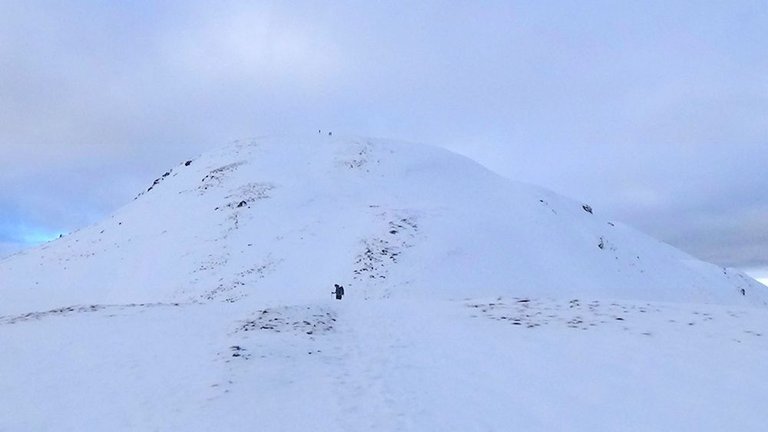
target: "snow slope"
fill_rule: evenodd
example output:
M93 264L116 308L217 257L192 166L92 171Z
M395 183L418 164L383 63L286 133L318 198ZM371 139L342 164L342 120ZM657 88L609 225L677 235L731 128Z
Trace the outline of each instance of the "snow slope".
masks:
M391 299L324 301L259 308L245 307L245 302L179 306L115 306L93 311L63 313L0 325L0 431L237 431L260 430L301 431L509 431L653 431L764 431L767 418L764 402L768 396L766 309L697 304L584 301L574 307L569 300L499 298L465 300Z
M587 296L608 298L765 305L768 290L740 273L705 264L669 246L584 210L581 204L531 186L511 182L462 157L436 148L373 140L308 135L300 138L262 139L231 145L179 166L157 179L150 190L103 222L46 245L0 261L1 314L12 314L84 303L179 302L244 299L305 301L324 297L332 283L343 283L351 296L381 298L403 293L445 298L485 295Z
M766 288L740 273L707 264L548 191L504 179L464 158L436 148L369 139L310 135L239 142L181 164L155 180L150 188L106 220L36 249L0 260L0 431L159 430L326 430L484 430L764 430L768 416L761 405L768 395ZM332 284L343 283L347 294L342 302L331 300Z

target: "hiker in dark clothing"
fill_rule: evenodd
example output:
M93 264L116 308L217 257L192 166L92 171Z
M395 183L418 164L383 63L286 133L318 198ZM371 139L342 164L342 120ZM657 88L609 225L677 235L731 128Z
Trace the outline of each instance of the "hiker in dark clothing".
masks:
M344 295L344 287L337 284L334 284L335 288L335 291L332 293L335 294L337 300L341 300L343 295Z

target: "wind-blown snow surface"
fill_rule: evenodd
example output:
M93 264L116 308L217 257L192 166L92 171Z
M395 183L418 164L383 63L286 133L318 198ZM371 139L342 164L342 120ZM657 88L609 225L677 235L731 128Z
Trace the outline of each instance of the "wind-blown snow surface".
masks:
M768 418L761 401L768 398L766 353L767 289L739 272L709 265L601 216L584 205L534 187L511 182L464 158L435 148L382 141L319 136L243 141L183 163L158 178L146 192L105 221L38 248L0 260L0 431L44 430L763 430ZM344 284L347 295L342 302L329 299L333 283Z

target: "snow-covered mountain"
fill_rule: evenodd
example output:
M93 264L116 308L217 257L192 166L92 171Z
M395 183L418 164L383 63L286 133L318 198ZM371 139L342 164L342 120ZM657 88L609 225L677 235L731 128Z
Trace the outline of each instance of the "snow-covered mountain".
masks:
M102 222L0 261L0 431L23 430L568 430L717 430L735 424L746 430L765 424L768 416L753 411L767 395L763 362L768 289L739 272L705 263L615 221L605 220L597 209L532 186L506 180L468 159L437 148L372 139L313 135L267 138L239 142L184 162L160 176L132 202ZM347 288L343 302L336 302L329 294L336 282ZM699 415L691 423L680 417L686 409ZM753 380L759 388L743 388Z
M587 206L538 188L509 181L460 156L436 148L360 138L352 139L318 135L288 139L260 139L237 143L181 164L161 176L137 199L101 223L0 262L1 314L9 314L83 303L235 301L249 296L262 301L323 299L334 283L344 284L350 297L380 298L400 295L451 298L485 295L583 297L766 305L768 291L738 272L703 263L667 245L604 218Z

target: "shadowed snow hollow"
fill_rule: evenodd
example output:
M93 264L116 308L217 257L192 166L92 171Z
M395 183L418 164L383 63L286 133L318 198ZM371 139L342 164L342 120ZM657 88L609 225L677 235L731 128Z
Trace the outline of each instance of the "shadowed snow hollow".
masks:
M344 284L350 297L381 298L406 296L456 298L503 295L565 298L578 297L758 305L766 305L766 289L739 272L704 263L623 225L603 219L590 207L539 188L509 181L465 158L437 148L365 138L345 138L309 135L297 138L267 138L235 143L185 162L163 174L135 200L100 223L50 243L0 260L0 315L46 310L67 305L237 301L247 298L263 302L310 301L327 296L334 283Z

